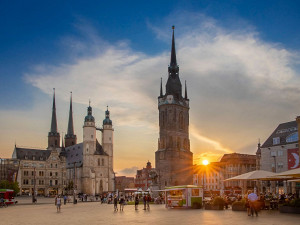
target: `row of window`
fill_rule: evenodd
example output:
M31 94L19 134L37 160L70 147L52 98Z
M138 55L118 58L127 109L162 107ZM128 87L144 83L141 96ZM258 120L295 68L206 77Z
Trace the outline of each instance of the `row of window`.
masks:
M28 184L34 185L34 179L28 180L29 179L24 179L23 181L23 185L30 185ZM49 180L49 185L51 186L55 185L59 185L59 184L58 180ZM42 185L46 184L45 183L45 181L43 180L38 179L40 180L36 180L37 184ZM66 185L66 181L63 181L63 184Z
M298 132L296 132L291 134L287 137L286 138L286 143L288 143L297 142L298 140ZM280 137L274 137L273 140L273 145L277 145L281 143Z
M27 167L40 168L44 168L45 166L45 164L28 163L24 163L23 166L23 167ZM58 168L58 164L52 164L52 162L49 166L49 168Z

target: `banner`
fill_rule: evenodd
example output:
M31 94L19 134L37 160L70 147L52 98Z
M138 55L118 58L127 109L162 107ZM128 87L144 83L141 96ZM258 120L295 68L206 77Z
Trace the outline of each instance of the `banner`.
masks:
M295 168L299 168L299 149L297 148L295 149L288 149L288 170L295 169Z

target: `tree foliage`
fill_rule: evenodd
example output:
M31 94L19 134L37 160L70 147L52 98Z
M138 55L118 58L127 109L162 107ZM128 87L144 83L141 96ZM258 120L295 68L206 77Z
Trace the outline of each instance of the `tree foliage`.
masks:
M14 190L14 195L15 195L20 192L20 190L18 182L11 182L7 180L2 180L0 183L0 189L10 189Z

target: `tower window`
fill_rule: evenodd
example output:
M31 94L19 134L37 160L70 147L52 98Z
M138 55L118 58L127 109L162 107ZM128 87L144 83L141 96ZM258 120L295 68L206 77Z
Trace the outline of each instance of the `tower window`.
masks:
M100 159L98 159L98 166L100 166Z
M181 129L185 128L184 127L183 114L184 113L180 112L179 117L179 128Z

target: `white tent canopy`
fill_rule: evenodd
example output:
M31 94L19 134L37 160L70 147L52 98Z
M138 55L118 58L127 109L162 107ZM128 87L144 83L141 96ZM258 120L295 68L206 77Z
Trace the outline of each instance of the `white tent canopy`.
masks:
M296 168L298 169L289 170L281 173L275 174L278 176L290 176L294 178L300 178L300 168Z
M257 171L253 171L246 173L233 177L230 178L225 180L225 181L229 181L244 180L264 180L262 179L269 177L274 176L277 174L272 172L261 170L255 170Z

